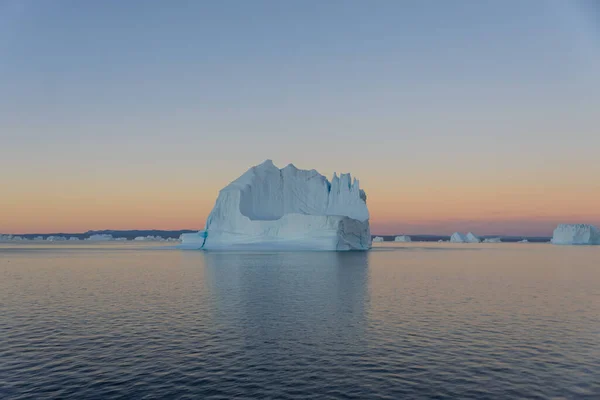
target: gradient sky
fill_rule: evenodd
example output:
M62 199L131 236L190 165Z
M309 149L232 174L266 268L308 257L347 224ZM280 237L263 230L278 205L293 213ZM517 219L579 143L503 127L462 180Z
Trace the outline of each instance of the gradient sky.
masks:
M314 168L330 177L333 172L353 172L367 193L374 234L448 233L471 230L479 234L549 235L557 222L586 222L600 225L600 7L595 0L315 1L74 1L0 0L0 233L77 232L93 229L202 228L219 190L251 166L269 158L281 167L290 162L301 168Z

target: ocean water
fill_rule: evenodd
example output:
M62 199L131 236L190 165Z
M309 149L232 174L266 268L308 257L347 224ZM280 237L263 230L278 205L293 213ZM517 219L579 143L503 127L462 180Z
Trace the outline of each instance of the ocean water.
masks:
M384 243L367 253L253 253L182 251L150 244L30 244L0 244L0 399L125 399L431 399L457 398L466 399L600 399L600 247L560 247L547 244L486 244L472 245L425 243L398 244Z

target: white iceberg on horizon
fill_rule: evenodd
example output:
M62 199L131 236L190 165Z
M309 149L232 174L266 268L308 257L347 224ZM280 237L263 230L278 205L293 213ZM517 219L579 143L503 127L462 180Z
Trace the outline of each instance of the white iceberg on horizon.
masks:
M384 238L380 236L375 236L377 237L374 237L372 241L375 242L383 242L384 240Z
M221 190L203 231L181 235L182 248L210 249L249 249L332 250L336 251L355 250L367 250L372 246L369 225L369 214L366 204L366 193L360 189L358 180L352 181L350 174L334 175L331 182L315 170L301 170L291 164L281 169L277 168L270 159L252 168Z
M67 239L65 237L61 236L48 236L46 239L46 241L66 241Z
M84 240L91 241L110 241L114 240L113 236L110 234L93 234L86 239Z
M468 243L480 243L481 241L481 239L477 236L472 233L472 232L468 232L470 233L467 233L466 238Z
M594 226L589 224L561 224L554 230L551 242L558 245L600 245L600 230Z
M410 236L406 235L398 235L400 236L396 236L394 240L396 242L412 242L412 240Z
M495 238L487 238L483 240L483 243L501 243L501 238L497 237Z
M450 242L455 243L464 243L468 242L467 236L465 234L458 232L456 232L452 234L450 238Z

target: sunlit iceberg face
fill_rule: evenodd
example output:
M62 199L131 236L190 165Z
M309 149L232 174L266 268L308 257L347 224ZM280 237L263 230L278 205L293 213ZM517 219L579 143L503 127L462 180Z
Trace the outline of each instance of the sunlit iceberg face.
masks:
M369 213L366 203L366 193L360 189L358 180L352 180L350 174L334 175L331 182L315 170L301 170L291 164L279 170L271 161L267 161L252 168L220 191L215 205L206 222L205 230L195 234L186 234L181 237L183 247L209 249L278 249L301 250L367 250L372 246L369 225Z

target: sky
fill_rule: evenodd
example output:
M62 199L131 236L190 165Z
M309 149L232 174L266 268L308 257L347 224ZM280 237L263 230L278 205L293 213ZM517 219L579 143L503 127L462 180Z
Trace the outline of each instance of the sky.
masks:
M201 229L220 189L252 166L271 158L280 168L290 163L331 176L334 171L353 173L367 193L373 234L444 234L470 230L479 234L550 235L556 223L600 223L600 4L593 0L536 0L276 1L177 1L139 0L74 1L0 0L0 233L83 232L92 229Z

